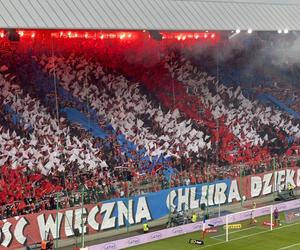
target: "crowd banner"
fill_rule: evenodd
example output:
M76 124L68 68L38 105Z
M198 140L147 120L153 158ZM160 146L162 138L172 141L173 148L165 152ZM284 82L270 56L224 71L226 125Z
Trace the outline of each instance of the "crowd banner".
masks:
M202 226L202 222L197 222L162 230L148 233L123 239L105 243L100 244L88 247L89 250L115 250L127 248L142 244L164 239L188 233L199 231L199 239L201 235ZM292 209L300 208L300 200L294 200L274 205L274 209L276 206L280 212L285 211ZM220 226L225 225L225 216L209 219L205 222L208 224L211 224L215 226ZM234 216L234 220L230 221L230 223L237 222L249 219L248 213L239 213ZM270 214L270 210L269 206L265 209L263 208L258 210L256 214L257 217L265 215Z
M286 168L284 169L279 169L275 171L264 172L264 173L253 175L245 176L242 181L244 187L246 187L244 194L247 198L254 198L259 197L263 195L267 195L278 191L279 185L283 189L287 189L288 183L295 187L300 187L300 168Z
M300 187L300 169L289 168L257 175L243 177L242 183L243 187L243 194L240 194L239 179L229 179L214 181L216 182L174 188L129 198L124 198L109 200L96 204L84 206L84 209L77 207L70 208L57 211L55 210L45 211L40 213L14 217L0 221L0 228L2 233L0 249L15 248L19 248L27 244L31 245L44 239L65 239L71 237L75 237L74 230L78 228L81 235L82 233L81 219L83 218L84 222L83 230L85 234L92 234L100 231L114 229L143 223L145 220L150 221L158 219L163 217L174 211L179 211L200 208L203 203L209 206L214 206L220 204L229 204L233 202L240 202L245 194L246 199L259 197L263 195L267 195L277 190L278 185L286 185L290 183L296 187Z

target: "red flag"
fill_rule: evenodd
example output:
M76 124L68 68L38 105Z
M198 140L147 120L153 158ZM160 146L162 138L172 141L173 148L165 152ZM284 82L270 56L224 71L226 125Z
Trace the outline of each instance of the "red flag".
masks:
M30 182L34 182L38 181L42 179L42 175L38 174L34 174L30 176Z
M21 201L18 207L19 210L23 209L27 207L26 203L23 201Z

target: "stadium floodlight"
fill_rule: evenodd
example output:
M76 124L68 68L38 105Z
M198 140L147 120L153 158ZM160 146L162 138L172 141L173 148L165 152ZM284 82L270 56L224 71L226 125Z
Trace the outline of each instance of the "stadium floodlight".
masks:
M232 31L228 38L230 40L239 35L237 34L240 34L241 30L239 29L234 30L236 31Z
M20 41L20 36L23 36L24 34L24 32L21 33L20 31L18 32L14 29L9 29L5 30L6 34L5 34L8 40L11 41L16 42Z
M280 29L279 28L277 32L279 33L277 34L282 34L282 30Z
M251 34L253 31L250 27L247 31L248 34Z
M161 41L162 39L162 34L157 30L151 30L147 31L149 32L151 38L157 41Z
M288 29L284 29L283 33L284 31L284 34L286 34L290 31Z

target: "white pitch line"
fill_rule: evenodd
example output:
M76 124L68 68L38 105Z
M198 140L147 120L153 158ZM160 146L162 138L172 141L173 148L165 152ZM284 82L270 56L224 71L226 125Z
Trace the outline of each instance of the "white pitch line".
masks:
M214 238L216 237L210 237L213 238L215 240L220 241L224 241L224 239Z
M262 234L269 232L273 232L269 230L268 231L264 231L252 234L247 235L237 238L227 241L229 242L234 241L246 238L257 235ZM205 249L203 248L206 248L211 247L216 245L220 245L228 242L224 241L223 242L213 243L215 244L207 245L202 247L198 247L191 250ZM273 231L283 229L281 228L285 228L293 226L300 224L300 222L296 222L298 223L286 225L273 229Z
M293 247L296 246L300 245L300 243L296 243L298 244L295 244L284 247L277 249L278 250L288 249Z
M251 228L247 228L236 231L230 232L229 235L230 235L244 231L254 229L255 228L255 229L259 228L260 229L264 229L260 227L250 227ZM227 235L224 233L219 235L213 236L209 237L211 238L215 238Z

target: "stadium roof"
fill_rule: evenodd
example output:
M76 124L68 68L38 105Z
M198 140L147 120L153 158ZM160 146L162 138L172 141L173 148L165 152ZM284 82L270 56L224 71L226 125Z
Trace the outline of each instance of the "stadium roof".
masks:
M250 28L254 30L270 31L279 29L300 30L300 0L294 0L210 0L0 0L0 28L37 29L93 29L102 30L106 29L121 30L236 30L234 29L246 30Z

